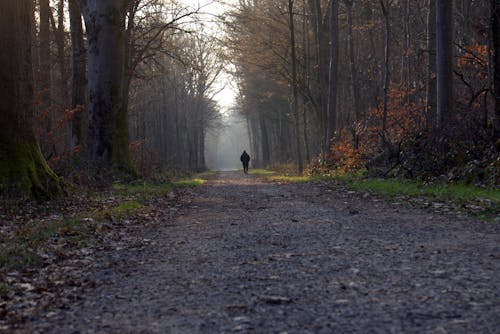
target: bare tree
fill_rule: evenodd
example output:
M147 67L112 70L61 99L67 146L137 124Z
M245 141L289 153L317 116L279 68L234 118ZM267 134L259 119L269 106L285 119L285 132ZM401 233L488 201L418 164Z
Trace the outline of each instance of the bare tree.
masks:
M454 27L453 8L454 10L454 0L437 0L436 3L437 22L436 20L437 36L437 127L441 132L448 125L449 119L453 112L454 101L453 96L453 49Z
M292 112L294 116L294 132L296 151L296 155L298 172L302 173L303 169L302 150L301 146L300 133L300 113L298 107L297 73L297 64L296 47L295 28L294 15L293 11L294 5L294 0L288 0L289 25L290 33L291 62L292 64L292 93L293 97L292 108Z
M390 7L392 4L392 0L380 0L380 4L382 12L384 18L385 44L384 74L383 87L383 102L382 125L382 131L381 135L383 144L386 144L387 119L388 109L388 93L390 89L390 82L391 78L390 67L390 58L391 60L390 49L391 36L390 31Z
M328 151L332 143L335 133L337 112L336 114L338 87L337 88L338 77L337 79L338 71L338 46L339 42L338 15L338 0L330 0L330 36L331 38L330 47L331 45L330 54L329 89L328 100L328 113L327 117L328 121L327 129L326 148L325 152Z
M427 22L427 48L428 53L427 80L426 103L426 118L428 127L435 127L436 111L436 41L436 0L429 0L428 3L429 4Z

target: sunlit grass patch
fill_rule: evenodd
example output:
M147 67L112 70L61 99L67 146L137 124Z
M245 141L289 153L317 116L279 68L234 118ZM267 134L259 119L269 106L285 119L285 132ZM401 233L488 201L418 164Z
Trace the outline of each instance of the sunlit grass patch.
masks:
M100 210L97 214L97 218L100 220L104 219L107 220L123 219L139 211L145 207L144 205L136 201L125 201L118 204L118 205Z
M249 169L249 174L252 175L262 175L264 176L276 174L276 172L271 170L261 169Z
M284 182L296 183L309 182L314 180L314 178L310 176L300 176L294 175L296 176L286 175L277 175L273 176L268 177L271 181Z
M198 177L196 178L194 178L176 181L172 183L173 186L177 188L180 187L191 187L200 186L206 183L206 180Z

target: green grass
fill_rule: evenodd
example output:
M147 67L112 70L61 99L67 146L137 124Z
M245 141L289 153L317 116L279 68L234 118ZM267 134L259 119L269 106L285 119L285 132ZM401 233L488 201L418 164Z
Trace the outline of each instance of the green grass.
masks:
M183 187L191 187L200 186L206 183L206 180L198 177L194 178L176 181L171 184L176 188Z
M204 179L212 177L216 175L217 173L217 171L213 170L209 170L204 172L195 174L194 177L197 178Z
M486 188L460 183L452 183L446 184L442 183L432 184L428 184L417 181L394 179L365 178L358 174L348 174L333 176L332 178L342 182L352 189L358 191L367 191L371 193L389 197L403 196L414 197L424 197L433 200L447 202L451 202L466 207L472 205L477 207L477 210L473 212L474 215L484 220L490 221L498 219L498 214L500 211L500 190L491 188Z
M9 285L5 282L0 282L0 297L6 296L8 293L10 289Z
M97 218L99 221L104 219L108 220L123 219L139 211L145 207L144 205L136 201L132 200L122 202L115 206L98 211Z
M334 180L339 181L345 184L351 189L360 192L367 191L371 193L389 197L403 196L414 197L425 197L430 200L443 201L447 201L466 206L473 205L482 208L474 214L484 220L492 220L497 219L500 208L500 190L491 188L486 188L478 187L461 183L442 184L427 184L417 181L397 179L366 178L363 171L357 171L352 173L340 174L332 176L323 176L319 175L309 176L303 176L269 173L267 178L272 181L293 183L298 182L307 182L319 180Z
M495 189L482 188L463 184L426 184L415 181L392 179L376 179L337 178L343 180L351 188L358 191L369 191L373 193L391 196L403 195L412 196L424 196L439 199L454 199L464 201L468 201L480 199L486 199L500 204L500 191Z
M9 270L12 269L20 269L29 266L37 265L40 261L40 259L33 249L26 244L19 244L17 245L9 244L3 246L0 250L0 269L5 268Z
M136 182L126 184L120 183L114 184L112 188L120 194L123 195L131 195L137 197L138 200L147 200L156 197L165 196L176 188L200 186L206 182L206 178L215 175L216 171L209 171L197 174L189 178L183 178L178 180L160 183L154 183L146 181Z
M164 196L170 192L175 188L171 183L167 183L155 184L147 182L140 182L142 183L118 184L114 184L113 189L124 195L132 195L137 196L143 199L148 199L154 197Z

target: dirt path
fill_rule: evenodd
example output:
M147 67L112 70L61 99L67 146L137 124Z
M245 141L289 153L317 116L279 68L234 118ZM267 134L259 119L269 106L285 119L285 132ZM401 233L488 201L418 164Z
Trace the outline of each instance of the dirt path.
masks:
M33 329L43 332L64 333L344 333L500 333L500 225L444 216L388 204L374 198L365 198L342 189L329 189L326 185L267 183L256 177L226 172L219 174L205 186L191 190L183 196L184 208L177 218L150 229L142 235L144 247L130 247L105 253L99 258L100 266L89 273L97 284L69 308L36 321Z

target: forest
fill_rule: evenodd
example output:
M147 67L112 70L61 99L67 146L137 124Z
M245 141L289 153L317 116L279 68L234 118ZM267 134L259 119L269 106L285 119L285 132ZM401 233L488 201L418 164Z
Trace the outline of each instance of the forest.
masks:
M231 76L237 96L230 111L245 119L254 167L261 167L292 163L297 173L325 174L363 169L376 176L399 176L426 180L438 178L498 186L500 64L500 33L496 1L429 1L425 0L341 1L300 0L278 1L243 0L226 4L226 11L206 17L203 7L191 7L174 0L58 1L42 0L38 1L2 1L2 123L0 185L1 191L49 198L61 191L64 183L88 184L116 178L132 179L151 176L167 169L198 172L206 170L206 134L224 126L216 96L221 75Z
M500 327L500 265L500 0L0 0L0 333L327 333L492 333Z
M286 2L242 1L229 22L230 52L240 79L240 98L238 106L247 118L251 134L252 150L261 165L287 162L292 156L299 172L325 173L365 168L374 175L430 179L444 175L449 179L498 184L498 126L499 112L496 106L497 70L494 63L498 53L496 2L486 1L290 1Z

